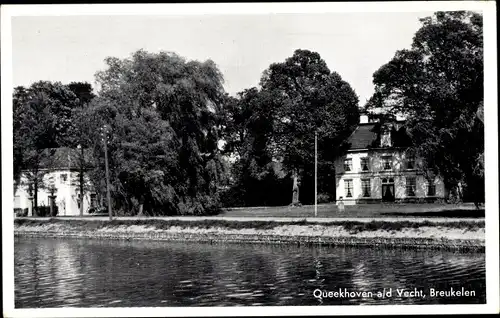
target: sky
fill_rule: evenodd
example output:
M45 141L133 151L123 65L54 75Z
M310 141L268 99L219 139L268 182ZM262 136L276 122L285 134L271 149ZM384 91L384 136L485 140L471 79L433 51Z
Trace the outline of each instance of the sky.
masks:
M27 86L38 80L58 81L65 83L76 81L87 81L95 87L95 72L105 69L104 59L109 56L127 58L136 50L143 49L150 52L173 51L189 60L201 60L212 59L218 66L224 76L226 91L232 95L244 89L258 85L262 73L271 63L282 62L297 49L307 49L319 53L331 70L336 72L349 83L359 97L361 107L373 93L372 75L380 67L391 60L397 50L410 47L415 33L421 26L419 18L429 16L433 12L354 12L350 13L318 13L296 14L148 16L21 16L12 18L12 50L13 84Z

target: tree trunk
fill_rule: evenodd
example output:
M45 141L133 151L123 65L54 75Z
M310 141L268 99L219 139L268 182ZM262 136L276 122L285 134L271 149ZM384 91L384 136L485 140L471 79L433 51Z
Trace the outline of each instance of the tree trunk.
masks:
M299 190L298 175L297 171L294 171L293 174L293 179L292 198L292 205L297 205L300 203L299 200Z
M84 197L84 188L83 181L84 183L83 176L83 164L81 164L79 176L80 200L80 216L83 216L84 208L83 209ZM83 151L83 146L82 149Z
M143 216L143 210L144 202L144 198L142 195L139 200L139 210L137 216Z
M38 216L38 182L39 181L35 180L34 185L34 201L33 212L33 216Z
M80 166L79 185L80 195L81 200L80 209L80 216L83 216L83 211L84 211L83 207L84 189L84 167L85 163L84 150L82 139L83 139L83 135L81 131L80 132L80 158L79 162ZM86 103L82 103L81 106L83 110L83 108Z
M49 196L49 212L51 217L55 215L54 214L53 211L54 213L53 201L52 196Z
M144 214L144 195L140 195L142 196L139 196L139 211L137 212L137 216L143 216Z

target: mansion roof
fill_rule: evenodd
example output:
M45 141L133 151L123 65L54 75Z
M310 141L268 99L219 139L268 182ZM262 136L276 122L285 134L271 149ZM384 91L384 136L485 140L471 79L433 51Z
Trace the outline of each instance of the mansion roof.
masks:
M88 149L84 149L82 157L81 149L64 147L59 148L50 148L44 149L41 153L40 168L43 169L56 169L54 170L78 169L83 161L84 165L88 166L91 162L91 154Z
M348 137L349 150L371 149L380 148L390 148L407 147L411 145L411 140L407 133L403 121L395 121L393 122L374 122L359 124L349 138ZM384 129L388 129L389 133L390 146L385 145L381 146L381 136Z

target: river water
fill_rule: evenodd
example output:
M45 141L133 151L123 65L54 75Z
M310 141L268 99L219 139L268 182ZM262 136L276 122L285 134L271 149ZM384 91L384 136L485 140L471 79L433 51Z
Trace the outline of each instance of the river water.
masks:
M15 308L70 307L146 307L173 306L329 305L352 304L485 304L485 253L464 253L430 250L330 247L301 247L286 245L218 244L213 245L194 243L102 241L93 240L15 238ZM452 294L430 297L431 288L437 291L466 290L470 296L459 297ZM413 293L399 296L402 288Z

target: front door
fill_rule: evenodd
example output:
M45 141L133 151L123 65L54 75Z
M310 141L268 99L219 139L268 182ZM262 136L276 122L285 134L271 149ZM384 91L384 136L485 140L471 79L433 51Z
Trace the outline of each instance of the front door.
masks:
M395 201L394 190L394 184L383 184L382 187L382 200L384 201L391 202Z

